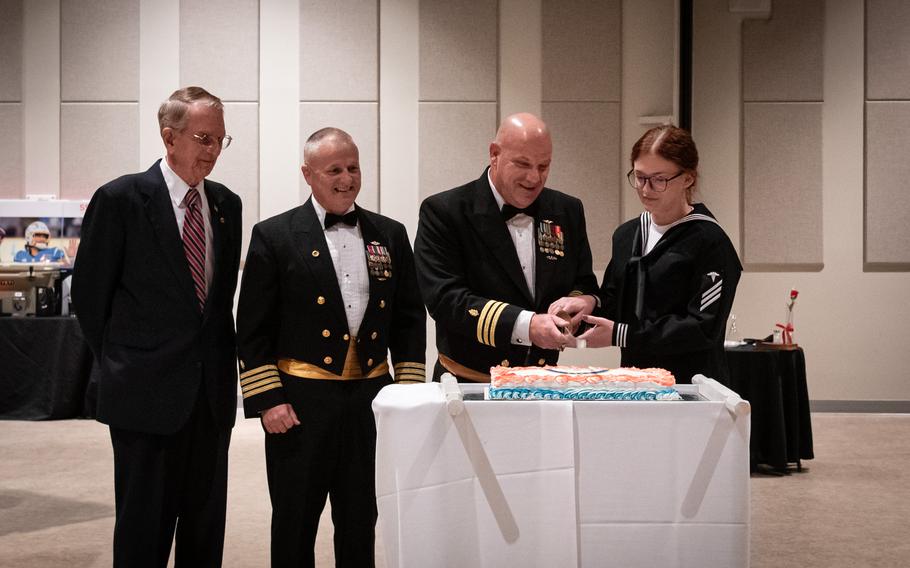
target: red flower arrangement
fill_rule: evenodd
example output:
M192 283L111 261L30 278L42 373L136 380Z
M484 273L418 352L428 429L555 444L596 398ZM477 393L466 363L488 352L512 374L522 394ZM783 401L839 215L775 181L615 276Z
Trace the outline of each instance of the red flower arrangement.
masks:
M799 293L797 289L790 289L789 301L787 305L787 311L786 324L776 324L776 326L782 330L782 344L789 345L793 344L793 333L794 329L793 322L793 311L794 305Z

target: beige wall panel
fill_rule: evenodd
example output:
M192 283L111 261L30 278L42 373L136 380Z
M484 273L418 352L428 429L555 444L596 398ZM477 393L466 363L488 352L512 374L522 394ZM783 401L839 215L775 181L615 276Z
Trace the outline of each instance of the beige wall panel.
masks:
M300 0L300 101L374 101L378 99L378 2L374 0Z
M199 85L224 100L237 101L258 101L259 85L259 2L255 0L180 0L180 85Z
M419 181L420 199L463 184L477 178L489 164L489 144L493 140L497 126L497 103L420 103L419 114Z
M98 187L119 176L146 170L151 164L139 164L139 120L137 103L73 104L63 103L61 107L60 188L60 199L88 199Z
M543 117L550 127L553 139L553 159L547 186L579 198L584 202L588 236L594 257L595 270L599 275L605 269L611 255L611 236L620 221L620 192L627 189L634 193L631 188L620 185L620 115L619 103L572 103L543 103Z
M823 99L823 60L824 0L773 0L771 20L747 20L743 22L742 32L743 82L743 101L819 101Z
M225 131L233 137L232 145L222 152L210 178L225 185L232 191L240 196L243 204L243 239L242 260L246 255L246 250L253 225L258 221L259 203L259 109L257 103L225 103Z
M865 2L866 28L866 99L910 99L910 34L906 33L910 25L910 4L904 0L878 0Z
M23 198L23 194L22 109L20 104L0 104L0 130L3 134L0 138L0 198L14 199Z
M821 159L822 103L746 103L744 107L743 235L742 258L745 265L771 265L786 270L788 265L797 265L804 269L820 268L822 261L822 164Z
M498 4L496 0L420 0L420 73L420 101L495 101L497 97L498 23Z
M337 127L349 133L353 138L359 149L362 174L360 193L357 200L358 205L375 212L379 212L378 181L379 177L378 166L379 155L378 142L378 103L300 103L300 141L301 153L305 141L316 130L326 127ZM310 195L310 189L299 172L299 190L303 201ZM298 171L303 162L302 154L298 163Z
M61 0L61 101L137 101L139 96L139 0Z
M542 63L543 101L620 101L621 88L621 0L542 0L543 58Z
M21 100L22 92L22 71L23 11L22 0L0 0L0 102L7 101L17 102Z
M906 180L910 179L910 168L905 141L910 125L910 102L891 102L867 103L866 108L865 257L866 263L910 263L910 222L910 202L907 198Z

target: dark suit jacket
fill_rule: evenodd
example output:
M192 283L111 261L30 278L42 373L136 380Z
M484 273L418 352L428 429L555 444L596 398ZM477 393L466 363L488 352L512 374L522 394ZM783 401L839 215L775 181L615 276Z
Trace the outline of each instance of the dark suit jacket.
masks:
M147 172L123 176L99 188L91 199L83 223L72 288L74 304L82 330L95 356L98 381L97 420L112 426L149 433L168 434L176 432L189 418L201 384L205 383L205 392L217 426L230 429L235 420L237 379L235 337L232 313L241 244L241 199L222 185L205 179L204 186L212 218L214 272L207 294L204 312L200 313L190 273L169 195L157 161Z
M277 364L279 359L295 359L318 367L335 375L341 375L349 343L349 330L337 278L323 230L311 201L262 222L254 226L243 275L238 311L238 342L245 413L249 417L288 401L281 380L311 380L279 375ZM357 207L358 221L365 246L385 246L392 261L387 275L369 274L370 296L359 331L357 352L361 369L365 375L387 360L387 353L391 352L396 381L424 381L425 375L426 315L416 282L412 251L405 227L397 221Z
M539 211L535 224L536 244L535 292L533 296L527 286L513 242L495 200L485 171L477 180L426 199L421 206L415 253L419 285L430 314L435 319L438 351L464 366L485 374L495 365L533 365L556 364L559 351L513 345L510 341L515 321L523 309L544 314L555 299L572 294L595 294L598 286L592 270L592 257L587 237L583 207L580 200L546 187L538 197ZM561 234L561 247L547 242L546 237Z

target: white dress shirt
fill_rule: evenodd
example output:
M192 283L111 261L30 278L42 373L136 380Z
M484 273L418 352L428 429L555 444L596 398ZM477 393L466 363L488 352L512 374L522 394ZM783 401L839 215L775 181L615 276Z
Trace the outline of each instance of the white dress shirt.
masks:
M160 160L160 166L167 188L177 223L179 235L182 241L184 220L186 212L185 198L190 186L172 170L165 157ZM210 212L204 187L204 179L197 187L200 199L202 215L205 233L205 266L206 290L210 288L213 276L213 244L212 229L210 219Z
M330 229L323 229L343 300L350 336L357 337L369 299L369 279L364 242L362 236L359 220L357 225L353 227L341 222L334 224ZM313 196L312 202L321 227L324 227L326 211ZM353 205L346 213L355 210Z
M506 224L516 250L522 271L533 299L535 295L536 244L535 233L535 218L521 213L511 218ZM530 324L534 311L523 310L517 318L512 331L511 343L530 347ZM488 180L500 212L505 202L493 183L488 170Z

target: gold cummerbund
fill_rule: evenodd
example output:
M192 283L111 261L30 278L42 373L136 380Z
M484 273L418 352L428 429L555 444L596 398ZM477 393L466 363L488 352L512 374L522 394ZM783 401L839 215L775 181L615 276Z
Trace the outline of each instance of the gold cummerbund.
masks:
M346 355L342 375L337 375L316 365L290 358L283 358L278 360L277 367L286 374L302 378L333 380L353 380L375 378L389 373L388 361L384 361L375 367L368 374L364 375L359 364L356 345L356 338L351 337Z
M460 364L445 355L440 353L438 356L438 360L445 369L457 377L475 382L490 382L490 374L485 374Z

